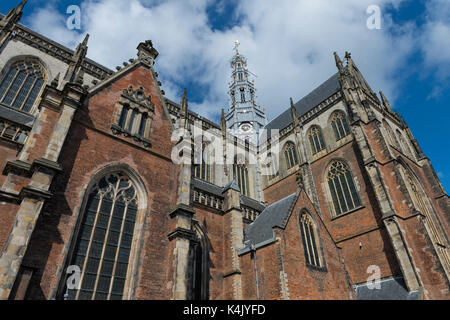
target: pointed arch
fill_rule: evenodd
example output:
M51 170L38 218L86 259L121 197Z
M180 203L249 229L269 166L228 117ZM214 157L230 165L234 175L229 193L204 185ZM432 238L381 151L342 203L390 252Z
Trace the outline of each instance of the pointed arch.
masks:
M205 229L196 221L193 225L193 230L196 236L196 238L192 240L190 245L191 255L191 263L190 292L190 300L209 300L210 296L210 278L211 280L210 269L211 264L210 257L211 245Z
M324 265L319 238L316 225L310 213L306 209L302 209L299 216L299 224L300 230L303 246L306 263L309 265L317 267L323 267Z
M336 159L331 161L326 171L325 181L330 195L330 201L332 204L332 209L334 212L334 216L338 216L353 210L361 206L361 201L355 185L353 175L348 164L345 161Z
M143 182L133 169L125 164L118 163L106 166L95 173L88 184L78 216L75 230L72 236L66 259L66 266L64 273L69 266L78 266L80 273L79 288L71 288L67 286L68 275L63 275L60 280L60 296L70 300L100 300L129 299L133 297L136 284L136 271L143 238L143 226L147 209L147 193Z
M233 170L233 177L238 184L239 187L242 195L249 196L250 196L250 187L249 180L248 165L248 161L245 156L241 154L237 154L234 159Z
M21 110L25 112L32 112L34 104L38 99L44 87L48 77L48 73L41 60L36 57L30 56L19 56L12 59L6 64L2 71L2 75L0 83L0 103L1 103L12 108Z
M350 129L348 123L348 121L346 115L343 111L339 110L334 112L333 112L331 116L329 121L333 130L335 137L336 141L338 141L350 134Z
M316 125L314 125L309 129L307 134L309 142L311 152L312 156L324 149L326 148L325 143L323 137L322 131L320 127Z
M408 156L412 158L413 156L413 155L410 148L408 144L404 138L401 132L397 128L396 133L396 134L398 138L399 144L400 142L400 147L403 153Z
M384 127L388 134L388 140L389 144L397 148L399 148L399 144L395 135L394 132L391 127L387 122L384 118L382 122Z
M283 152L286 164L286 169L289 169L293 167L299 163L298 158L298 156L295 144L291 141L287 141L289 142L286 142L283 148Z
M425 226L433 244L444 270L448 278L450 275L450 256L447 237L438 216L435 212L431 201L426 193L424 188L418 177L406 162L400 157L398 159L402 169L402 173L406 187L406 190L415 209L425 216Z

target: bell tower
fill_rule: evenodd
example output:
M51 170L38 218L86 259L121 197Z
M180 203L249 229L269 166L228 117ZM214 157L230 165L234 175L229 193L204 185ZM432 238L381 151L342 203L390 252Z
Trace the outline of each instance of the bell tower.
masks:
M237 39L234 46L235 53L230 62L231 72L231 81L229 84L229 103L228 112L225 118L227 128L234 135L244 140L248 140L257 146L258 142L258 136L260 131L267 123L267 118L264 110L256 103L256 90L254 84L254 80L250 79L250 75L254 75L247 69L247 59L238 52L239 42Z

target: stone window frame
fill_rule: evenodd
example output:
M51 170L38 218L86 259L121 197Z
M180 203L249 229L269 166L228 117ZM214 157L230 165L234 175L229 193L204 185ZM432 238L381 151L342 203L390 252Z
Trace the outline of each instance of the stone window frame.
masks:
M321 127L318 125L313 125L308 129L307 133L309 149L313 158L317 158L321 156L325 153L327 148ZM317 136L317 140L313 139ZM317 148L320 147L320 149Z
M335 140L338 143L344 140L347 141L347 136L351 135L351 131L349 123L348 118L345 112L341 110L336 110L330 115L329 122L331 128L334 134ZM338 129L339 129L336 123L339 121L340 120L341 127L340 127L344 133L342 136L340 132Z
M190 263L186 278L189 279L187 291L189 295L188 300L193 300L195 297L195 286L194 288L196 260L194 260L196 257L195 246L200 244L202 252L201 263L200 295L200 300L209 300L211 296L211 268L212 264L210 254L212 248L206 229L197 220L193 220L192 228L195 234L195 238L190 241L189 259Z
M400 148L404 155L405 155L411 159L415 159L414 156L414 155L407 141L400 130L398 128L395 133L400 146Z
M299 156L295 143L289 140L284 144L283 149L283 155L286 167L286 171L290 172L291 171L299 164ZM292 160L291 158L290 156L292 156Z
M425 227L429 235L446 274L450 276L450 255L448 241L445 236L445 232L441 226L442 226L432 204L431 200L426 193L422 184L409 166L402 160L400 163L400 174L403 180L404 186L406 189L407 195L406 195L410 203L415 212L419 212L424 216L424 220Z
M328 163L324 171L323 177L325 193L328 206L332 220L356 211L364 207L364 200L361 193L360 188L359 182L356 175L355 175L354 171L346 159L340 158L332 158ZM331 190L328 181L328 174L331 167L335 162L340 162L345 165L349 173L353 183L355 189L355 193L359 201L359 205L351 209L347 209L347 211L337 214L335 204Z
M37 66L40 70L42 78L42 82L41 86L36 95L28 111L22 110L23 107L30 95L35 83L33 85L28 91L26 96L23 101L20 108L13 107L11 104L4 104L3 99L6 95L9 90L12 83L10 83L8 87L0 98L1 104L2 105L20 112L33 115L37 112L37 109L48 80L49 76L49 72L45 64L42 60L35 56L29 55L23 56L16 56L7 61L0 72L0 87L6 79L10 71L15 65L19 64L23 64L30 63ZM17 90L12 102L16 102L15 101L19 92L22 88L25 83L26 77L21 85ZM14 77L15 79L18 73L16 73Z
M241 194L250 197L251 195L250 187L251 188L249 176L249 169L247 157L242 163L238 161L238 158L239 154L235 156L233 166L233 177L238 185L240 189Z
M211 183L214 181L214 167L215 169L214 163L210 163L212 158L214 160L214 151L215 150L210 150L209 146L212 146L210 141L208 141L205 137L201 137L202 141L201 150L202 148L202 163L200 164L193 163L192 169L193 171L193 176L198 179ZM196 148L194 143L195 139L194 138L193 145L193 149L192 156L195 157L196 155ZM207 161L205 161L205 154L207 158ZM212 151L212 155L208 152ZM193 160L194 162L194 157ZM204 172L203 170L204 167Z
M323 271L327 271L326 265L326 261L323 248L319 230L316 222L309 210L306 208L302 208L299 212L298 220L298 224L305 258L305 262L307 266L316 270ZM315 263L311 263L310 249L306 242L306 237L307 235L304 228L305 225L304 222L308 222L310 227L309 231L312 229L313 235L312 240L310 232L309 234L309 244L315 243L315 254L313 250L312 256L314 257Z
M126 279L123 291L123 296L122 300L130 300L135 298L136 290L138 283L138 279L137 275L139 265L141 265L141 252L144 246L144 239L145 233L144 226L146 217L150 214L148 204L149 204L148 195L144 182L134 169L127 164L119 162L115 162L106 165L92 174L90 180L83 189L83 196L77 210L74 214L75 221L68 239L62 251L66 253L63 260L62 264L65 268L58 268L57 276L58 280L58 285L56 292L56 299L62 299L65 293L65 288L68 275L66 271L71 261L85 211L89 195L95 185L104 177L112 173L121 172L129 178L133 184L136 190L138 201L138 209L134 228L132 244L130 252Z
M389 124L384 118L382 122L384 128L386 131L387 132L388 144L399 150L401 150L400 145L394 132L392 128Z
M111 127L113 134L117 135L121 134L127 137L132 137L136 142L140 142L146 148L151 147L150 137L155 113L155 109L154 105L151 101L151 95L145 96L144 90L142 86L134 90L131 84L128 88L123 90L119 100L116 104ZM143 135L140 135L140 128L142 124L142 119L145 115L146 121ZM123 116L123 111L126 107L128 109L124 119ZM131 119L134 114L135 118Z

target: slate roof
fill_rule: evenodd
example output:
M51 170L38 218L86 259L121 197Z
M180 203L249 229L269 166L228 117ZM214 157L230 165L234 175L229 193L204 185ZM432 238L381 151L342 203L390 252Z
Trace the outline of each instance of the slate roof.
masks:
M358 300L418 300L418 291L408 292L403 278L391 278L393 279L384 280L380 281L380 289L375 288L371 289L365 284L363 285L356 286L355 289Z
M265 208L265 205L262 203L256 200L241 195L240 199L240 203L245 206L252 208L258 211L258 212L262 212Z
M194 187L207 192L214 195L221 197L222 195L223 188L207 182L199 179L193 178L192 181L192 183Z
M289 210L296 198L296 193L294 193L280 200L265 208L260 214L254 222L247 226L244 232L244 242L249 241L250 244L256 245L268 240L273 239L273 227L282 227L286 218L289 214Z
M338 72L331 77L307 95L297 102L294 105L299 116L303 115L335 93L341 89L338 77ZM265 129L277 129L281 130L287 126L292 122L292 118L290 108L287 109L277 117L268 123L265 127Z

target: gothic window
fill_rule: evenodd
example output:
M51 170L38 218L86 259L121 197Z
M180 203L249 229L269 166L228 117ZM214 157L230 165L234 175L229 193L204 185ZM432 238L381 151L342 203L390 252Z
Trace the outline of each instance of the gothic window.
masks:
M325 144L323 138L320 128L316 126L313 126L309 131L308 136L312 154L314 155L325 148Z
M337 141L343 138L349 134L350 130L344 113L340 112L335 112L337 113L334 113L331 119L331 124Z
M45 81L44 74L40 65L37 62L31 61L21 61L12 65L3 79L0 85L0 103L18 109L28 112L30 111Z
M245 101L245 94L243 90L241 92L241 102L244 103Z
M149 133L149 128L151 119L147 113L142 113L135 109L130 108L128 104L124 104L122 108L120 116L118 121L118 125L122 130L126 131L130 134L138 136L142 138L148 139Z
M392 129L388 123L384 120L383 119L383 124L388 134L388 138L391 145L398 148L399 147L398 142L394 133Z
M300 217L300 228L303 246L306 260L307 264L319 267L323 266L321 260L319 253L319 245L318 238L316 234L315 226L310 215L307 213L303 213Z
M196 178L204 180L210 182L211 180L211 171L210 153L209 155L210 150L208 150L207 145L204 141L200 149L200 147L198 148L202 151L200 152L194 152L194 175Z
M276 158L271 154L273 153L268 153L267 155L265 169L266 169L265 173L267 174L268 180L270 180L274 178L277 174L277 169Z
M209 300L209 282L210 278L209 263L209 256L208 247L206 237L203 233L198 225L194 225L194 228L196 236L194 240L191 243L191 280L190 287L191 287L189 300Z
M436 250L445 270L450 271L450 255L448 249L445 244L446 243L439 228L439 222L432 209L428 201L425 193L421 187L419 181L414 178L410 173L406 173L407 178L406 180L408 187L408 191L412 200L414 207L424 215L425 217L426 226L433 243L436 243Z
M403 136L399 130L397 130L397 133L398 139L400 143L400 148L401 148L403 153L408 156L411 157L412 157L412 153L410 148L409 147L409 146L405 140Z
M331 165L328 171L327 178L329 188L331 195L332 200L334 207L336 217L337 216L350 211L362 205L361 204L355 186L351 173L347 165L342 162L338 161L334 161Z
M238 73L238 78L241 82L243 80L243 76L242 73Z
M80 290L68 289L65 296L71 300L107 300L122 299L125 285L134 230L138 208L138 201L135 188L129 178L118 171L103 177L92 189L88 197L86 206L72 256L70 265L77 265L81 269Z
M233 166L233 176L239 187L242 195L249 196L249 184L248 173L248 169L245 163L238 163L236 160Z
M298 164L298 158L295 145L291 142L288 142L285 147L284 150L284 154L286 162L286 168L289 169Z
M119 121L119 124L120 128L125 129L126 120L127 120L128 113L130 109L128 105L124 105L122 109Z

